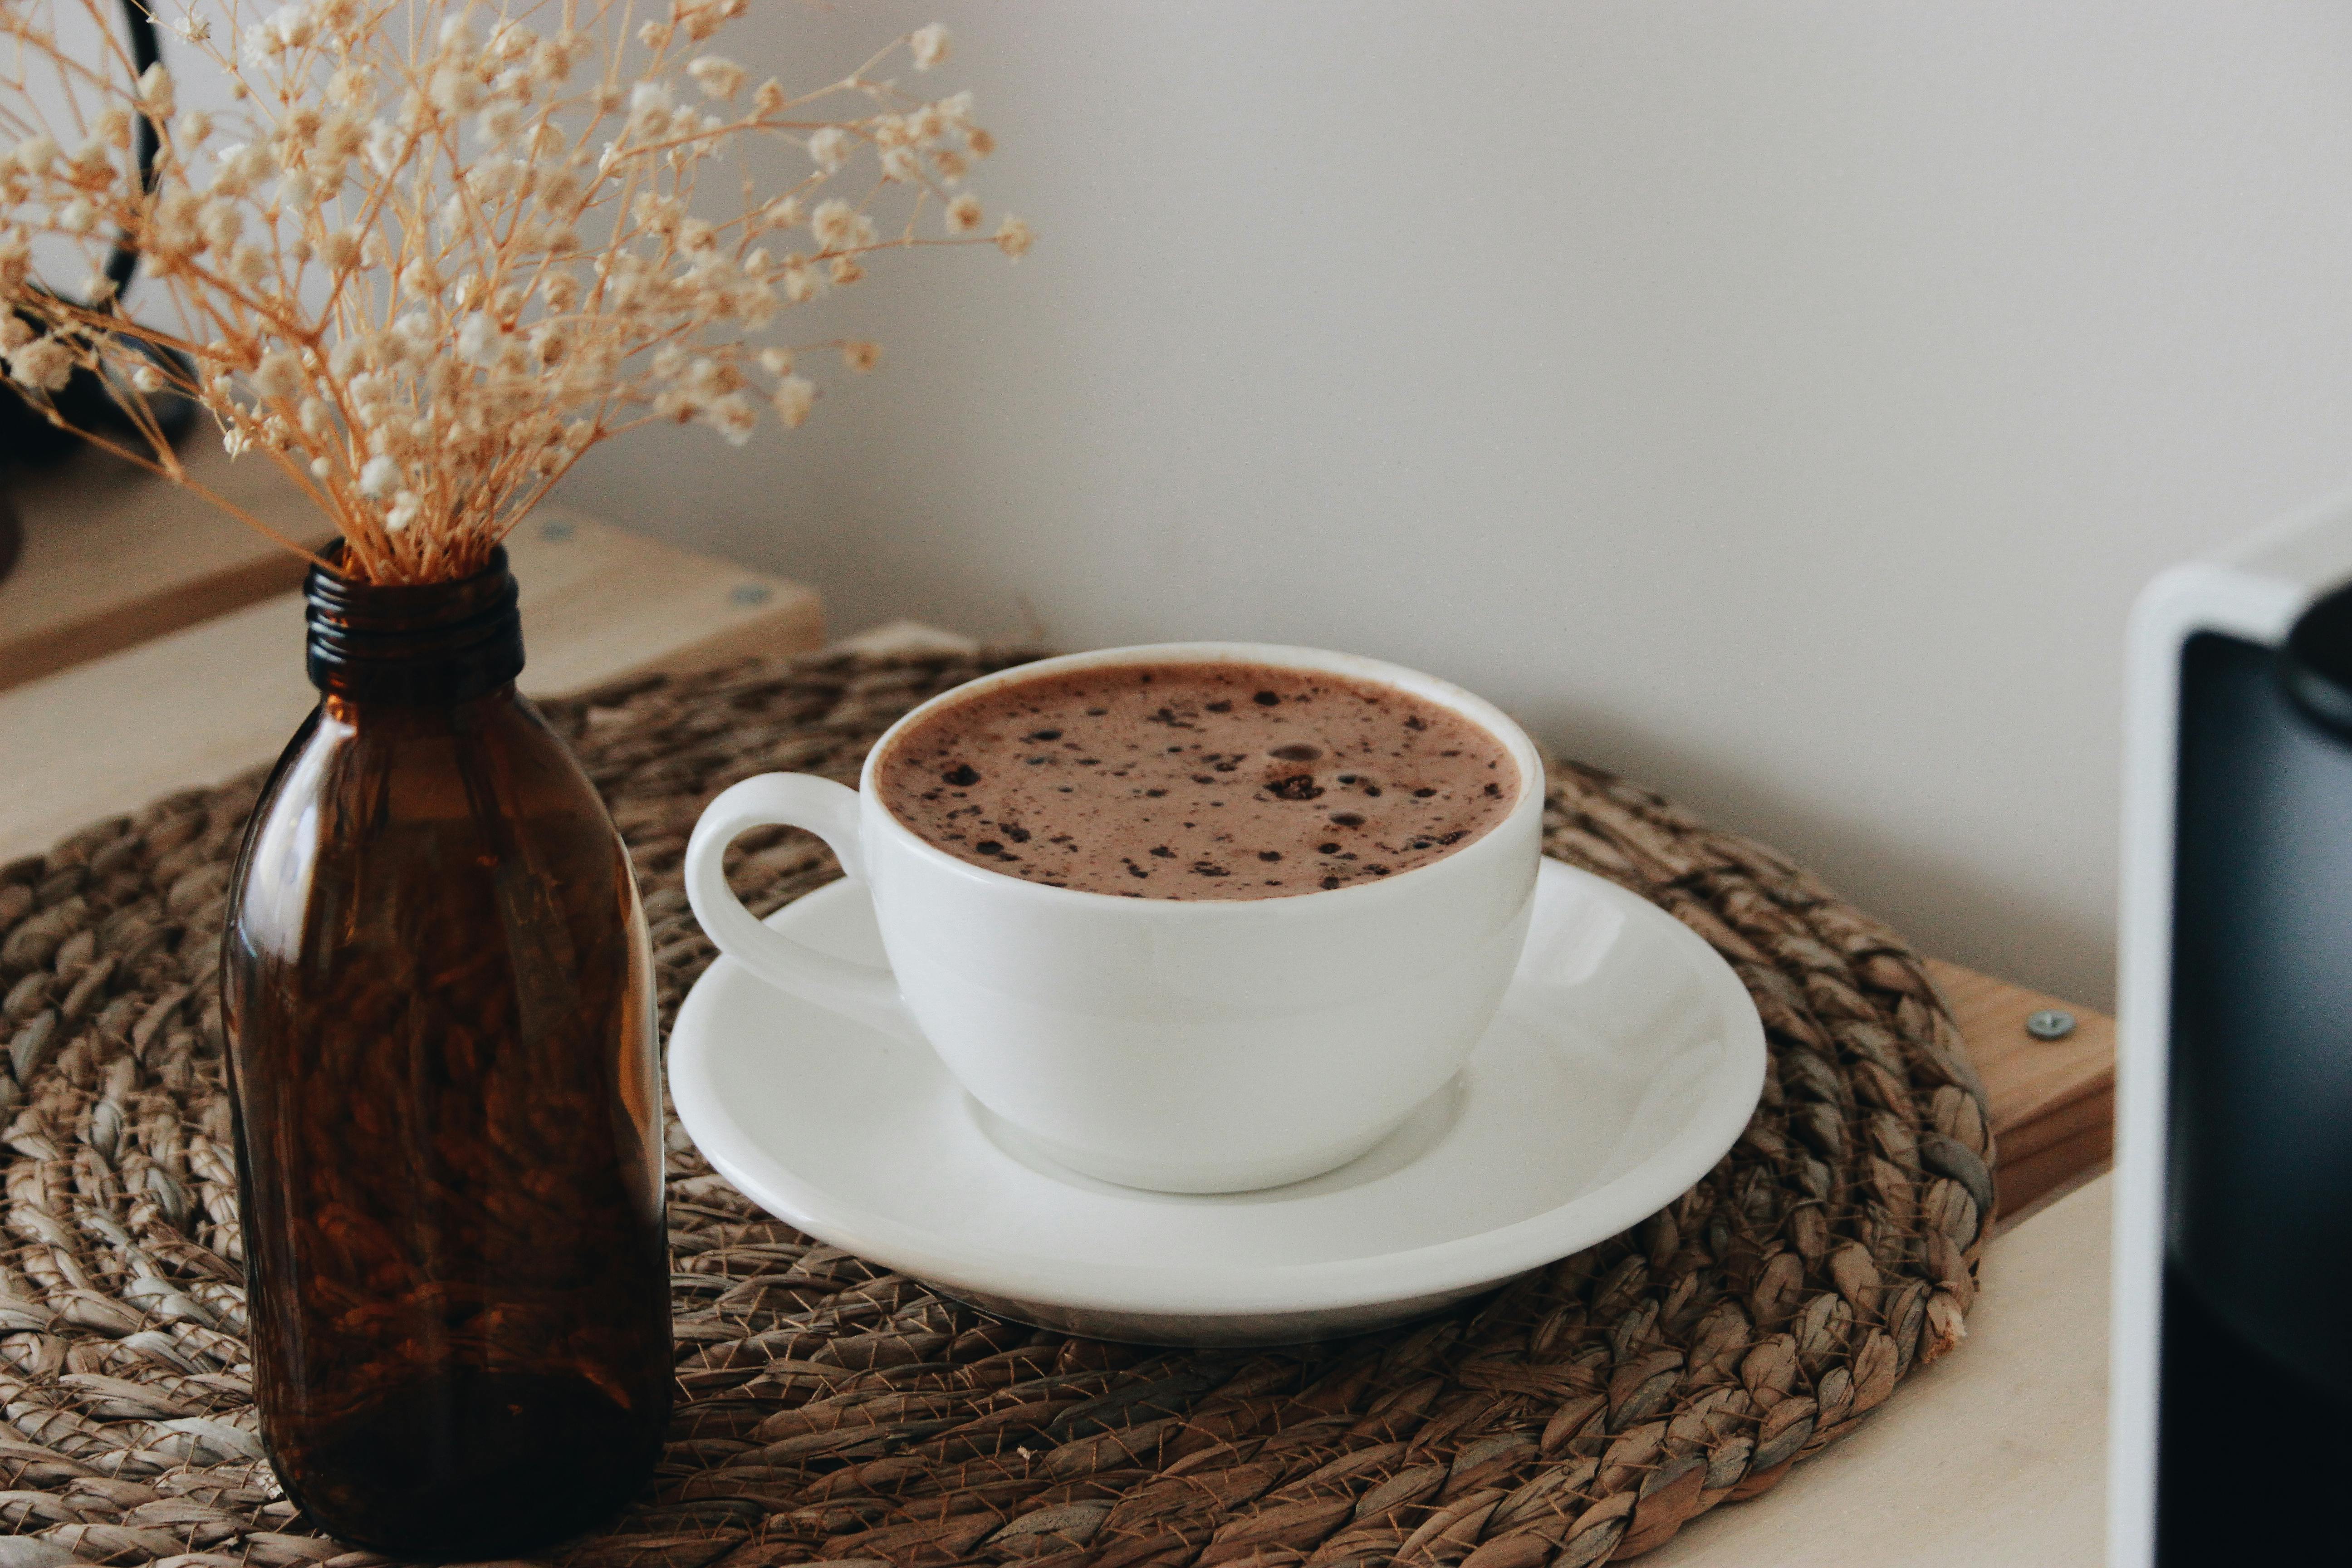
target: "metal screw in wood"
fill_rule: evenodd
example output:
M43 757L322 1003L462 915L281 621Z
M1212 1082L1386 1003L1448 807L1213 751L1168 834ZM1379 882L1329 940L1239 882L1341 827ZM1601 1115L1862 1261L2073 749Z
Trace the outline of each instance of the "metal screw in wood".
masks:
M2061 1009L2045 1009L2035 1012L2027 1018L2025 1027L2030 1036L2038 1040L2055 1041L2066 1038L2075 1031L2077 1022L2074 1013Z

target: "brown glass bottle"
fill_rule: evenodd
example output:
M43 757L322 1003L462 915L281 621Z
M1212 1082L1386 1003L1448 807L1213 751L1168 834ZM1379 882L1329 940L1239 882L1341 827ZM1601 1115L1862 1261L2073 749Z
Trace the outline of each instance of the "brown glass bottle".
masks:
M512 682L523 662L514 584L501 550L485 572L453 584L374 588L314 568L309 579L309 668L322 700L282 755L256 807L236 874L224 957L256 1395L267 1446L287 1493L331 1534L387 1554L477 1559L516 1552L576 1533L615 1512L647 1479L667 1426L672 1375L655 1010L646 931L625 850L588 778Z

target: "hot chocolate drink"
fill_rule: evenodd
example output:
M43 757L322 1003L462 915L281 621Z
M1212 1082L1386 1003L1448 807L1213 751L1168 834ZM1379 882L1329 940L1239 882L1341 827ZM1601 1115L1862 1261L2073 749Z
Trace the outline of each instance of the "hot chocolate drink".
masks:
M1468 845L1507 816L1520 789L1516 764L1498 738L1452 710L1399 689L1314 671L1250 663L1101 666L1013 682L938 709L896 739L876 772L889 813L935 847L980 867L1051 886L1130 897L1198 900L1269 899L1364 884L1414 869Z

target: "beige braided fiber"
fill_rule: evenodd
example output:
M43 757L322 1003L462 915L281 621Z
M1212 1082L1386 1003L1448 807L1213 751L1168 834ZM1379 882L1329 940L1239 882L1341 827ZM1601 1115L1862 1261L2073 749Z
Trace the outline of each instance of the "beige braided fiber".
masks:
M1633 1230L1423 1324L1298 1351L1201 1353L1106 1344L996 1321L796 1233L735 1194L668 1124L680 1409L657 1480L610 1531L562 1554L593 1568L746 1568L823 1559L921 1563L1588 1564L1654 1548L1699 1511L1769 1489L1795 1461L1843 1436L1909 1373L1957 1343L1992 1192L1984 1095L1916 953L1776 853L1705 826L1649 791L1569 764L1550 780L1549 851L1651 897L1711 941L1751 987L1768 1026L1773 1063L1751 1128L1700 1185ZM255 1436L215 967L231 857L257 780L174 795L0 870L0 1084L8 1246L0 1272L1 1568L59 1563L362 1564L278 1500ZM908 706L1012 658L831 656L631 683L548 709L606 794L633 852L654 927L666 1014L713 955L688 912L678 872L688 832L710 795L750 773L785 768L851 780L873 739ZM772 910L836 874L812 839L773 829L738 844L732 875L755 911Z

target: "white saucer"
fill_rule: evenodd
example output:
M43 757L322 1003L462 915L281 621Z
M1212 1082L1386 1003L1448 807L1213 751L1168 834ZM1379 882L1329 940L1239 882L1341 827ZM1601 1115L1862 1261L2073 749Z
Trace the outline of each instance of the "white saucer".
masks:
M1360 1331L1432 1310L1604 1239L1659 1210L1704 1175L1739 1136L1759 1098L1766 1059L1762 1025L1744 984L1704 941L1655 906L1600 879L1547 859L1528 946L1500 1014L1459 1077L1380 1146L1341 1169L1284 1187L1238 1194L1176 1195L1118 1187L1060 1167L962 1092L930 1052L780 993L727 957L717 959L680 1007L668 1051L671 1093L681 1121L714 1166L750 1197L802 1230L1000 1315L1097 1338L1193 1344L1276 1343ZM879 962L883 955L864 887L845 880L787 905L769 923L843 955Z

